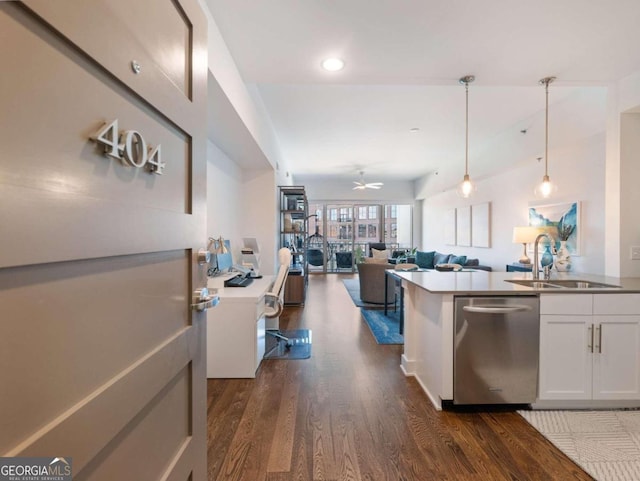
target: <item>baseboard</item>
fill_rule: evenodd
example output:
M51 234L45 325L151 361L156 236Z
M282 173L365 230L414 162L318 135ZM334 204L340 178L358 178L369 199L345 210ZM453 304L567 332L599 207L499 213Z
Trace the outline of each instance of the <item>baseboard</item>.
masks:
M401 362L400 367L406 377L414 377L423 391L427 396L437 411L442 411L442 404L441 399L437 396L433 395L422 381L419 376L416 375L414 369L416 364L415 361L409 361L404 354L401 357Z

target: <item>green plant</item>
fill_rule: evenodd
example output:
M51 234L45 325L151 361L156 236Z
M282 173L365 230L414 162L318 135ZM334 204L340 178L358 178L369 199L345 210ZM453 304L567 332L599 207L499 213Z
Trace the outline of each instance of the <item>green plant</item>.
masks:
M356 264L362 263L363 262L364 254L364 249L360 246L358 246L355 250L355 260Z
M566 225L561 222L557 225L558 230L558 234L561 241L567 241L568 239L574 231L576 226L574 225Z

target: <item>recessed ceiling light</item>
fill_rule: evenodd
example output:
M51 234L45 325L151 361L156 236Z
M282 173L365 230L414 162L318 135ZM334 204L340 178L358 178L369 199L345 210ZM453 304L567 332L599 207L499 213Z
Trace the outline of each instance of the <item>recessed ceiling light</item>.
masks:
M410 129L411 134L412 133L416 133L420 131L420 128L416 127L414 127Z
M344 66L345 64L343 60L338 58L327 58L321 64L324 69L328 71L338 71L345 67Z

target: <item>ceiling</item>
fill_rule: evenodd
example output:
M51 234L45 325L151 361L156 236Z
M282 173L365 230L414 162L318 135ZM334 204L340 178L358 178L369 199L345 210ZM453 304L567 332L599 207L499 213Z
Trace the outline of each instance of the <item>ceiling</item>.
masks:
M541 155L544 148L544 89L537 80L552 75L558 78L550 87L550 149L559 148L571 141L605 131L606 85L640 69L636 46L640 44L640 3L636 0L587 1L581 0L540 0L536 2L449 0L267 0L205 0L243 78L266 109L280 146L282 162L294 177L355 178L362 169L368 182L390 179L414 179L432 172L453 172L460 178L464 170L465 92L457 79L471 73L477 78L469 87L469 169L471 176L485 176L514 162L527 161ZM325 72L320 66L322 59L335 55L347 63L342 72Z

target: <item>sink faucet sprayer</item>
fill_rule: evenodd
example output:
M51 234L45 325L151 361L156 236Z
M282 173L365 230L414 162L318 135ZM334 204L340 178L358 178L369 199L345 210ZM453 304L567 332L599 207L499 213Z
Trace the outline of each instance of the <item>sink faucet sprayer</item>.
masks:
M552 237L546 233L540 233L536 238L534 244L534 260L532 268L533 279L538 280L539 278L539 272L538 267L539 257L538 248L540 240L544 237L546 237L550 244L553 252L555 253L554 241ZM550 276L551 266L543 266L544 278L545 280L549 280Z

